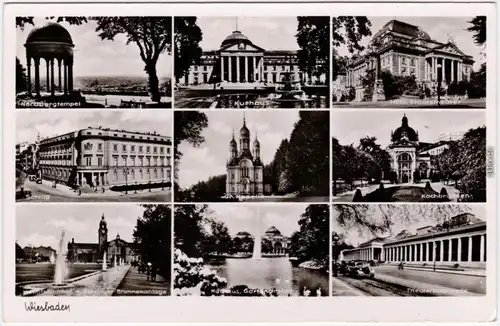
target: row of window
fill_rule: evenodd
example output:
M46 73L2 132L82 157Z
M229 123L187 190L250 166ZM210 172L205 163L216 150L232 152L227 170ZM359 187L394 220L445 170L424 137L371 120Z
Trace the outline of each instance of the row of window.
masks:
M143 170L139 169L137 176L139 177L138 180L142 180L146 175L146 179L153 178L165 178L165 171L164 169L160 169L160 174L158 174L158 170L154 168L152 175L150 169L147 169L145 175ZM132 180L130 181L136 180L136 173L135 169L132 169L128 170L123 170L122 173L124 179L125 179ZM118 171L113 169L112 178L113 182L118 180Z
M145 163L143 157L139 157L137 161L136 161L135 157L130 157L129 161L127 160L128 156L121 156L121 162L122 162L121 166L135 166L138 162L138 166L164 166L165 164L168 166L171 164L170 157L165 158L165 157L158 158L154 157L151 162L151 157L146 157ZM93 155L85 155L82 162L84 166L93 166ZM97 156L97 166L103 166L103 156ZM119 156L113 156L113 166L119 166ZM143 164L146 163L146 165ZM126 164L129 163L131 164Z
M151 137L149 136L144 137L141 135L140 134L137 138L137 139L156 140L162 140L162 138ZM127 135L128 134L121 134L120 136L116 133L114 133L113 136L116 137L128 138ZM136 139L136 135L131 135L130 138L132 139ZM87 131L86 135L92 135L92 132ZM97 135L102 136L102 132L98 132Z
M144 150L144 146L140 145L139 147L138 145L138 152L142 154ZM136 145L130 145L130 152L135 152L136 150ZM122 152L127 152L128 145L124 144L122 146ZM113 144L113 151L116 152L118 151L118 144ZM153 154L159 153L158 152L158 148L157 146L153 146ZM151 151L151 146L146 146L146 153L150 153ZM98 151L102 151L102 143L98 144ZM160 154L164 154L164 147L160 147ZM170 154L170 147L166 147L166 150L167 154Z
M63 178L65 179L70 177L70 172L69 170L53 169L46 169L42 168L42 175Z
M240 170L240 176L243 178L249 178L250 176L250 168L248 167L242 167L238 170ZM235 179L235 172L233 171L231 171L231 181L234 181ZM259 174L255 174L255 181L259 181Z

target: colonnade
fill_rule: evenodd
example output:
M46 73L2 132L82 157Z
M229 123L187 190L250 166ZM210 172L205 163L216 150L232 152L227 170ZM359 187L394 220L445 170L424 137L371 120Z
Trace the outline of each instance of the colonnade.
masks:
M230 82L247 82L262 81L263 79L264 62L262 56L249 55L245 54L237 54L228 56L224 55L220 56L220 65L221 79ZM236 69L232 66L234 65Z
M60 92L64 92L65 95L73 93L73 62L72 58L68 59L58 58L53 58L27 57L27 71L28 93L31 97L33 90L38 98L41 90L40 79L40 67L42 64L42 58L45 62L46 68L46 90L53 96L56 90ZM34 91L32 88L31 65L32 60L33 61L35 82ZM55 64L58 69L57 80L57 86L56 83L54 69Z
M464 68L464 64L462 60L448 58L437 56L432 56L427 58L426 57L425 71L426 79L436 81L438 80L438 74L441 74L441 80L444 82L459 82L463 80L464 74L463 75ZM470 70L468 70L468 74L464 77L468 80L470 77ZM449 72L450 79L446 79L446 73ZM441 65L440 72L437 65ZM445 63L449 62L449 65ZM447 67L449 66L449 69Z

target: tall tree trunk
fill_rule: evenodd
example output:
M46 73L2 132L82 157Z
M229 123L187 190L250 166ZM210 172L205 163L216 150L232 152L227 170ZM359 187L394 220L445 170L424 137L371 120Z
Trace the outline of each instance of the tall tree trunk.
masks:
M156 66L156 62L150 62L146 64L146 68L145 69L147 73L149 78L148 83L149 81L149 88L151 95L151 97L152 101L156 102L160 102L161 98L161 95L159 89L159 80L157 76Z

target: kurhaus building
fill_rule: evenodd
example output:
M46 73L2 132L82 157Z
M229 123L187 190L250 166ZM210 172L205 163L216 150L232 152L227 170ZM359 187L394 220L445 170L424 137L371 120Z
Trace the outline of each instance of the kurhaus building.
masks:
M151 133L142 133L123 130L116 130L100 127L94 128L90 127L62 135L41 140L39 154L39 166L43 179L54 180L68 185L87 186L110 186L139 184L154 184L171 182L171 137L159 135L155 132Z
M453 82L459 82L463 80L469 80L471 74L474 61L472 57L461 50L451 40L445 43L432 39L422 28L397 20L391 20L373 36L371 43L375 45L373 53L361 57L357 57L349 62L345 75L346 87L354 87L356 92L356 101L362 101L364 96L364 88L362 84L362 78L366 75L367 70L388 71L397 76L415 76L418 85L436 92L439 74L442 81L442 87L446 89L447 85Z
M414 182L415 176L419 179L426 179L430 178L432 174L438 172L436 161L436 157L449 147L448 141L442 140L435 143L430 143L420 142L418 132L409 126L408 119L405 114L402 119L401 126L391 133L391 142L387 149L391 159L391 170L397 173L397 182L402 183Z
M246 121L243 117L243 125L240 131L239 148L234 136L230 142L229 151L230 155L226 165L227 169L226 186L226 195L232 196L251 195L263 195L264 191L263 174L264 166L260 158L260 143L256 137L253 143L253 154L250 147L250 132L246 125Z
M128 263L135 261L139 261L139 256L138 256L133 243L129 243L120 238L119 234L116 235L115 239L108 241L108 232L107 223L103 213L97 232L98 241L95 243L81 243L75 242L73 238L67 245L68 252L67 257L68 261L84 263L96 263L103 260L104 254L106 252L106 261L112 261Z
M179 81L181 85L196 85L200 84L225 82L232 83L261 83L271 85L282 80L282 72L293 72L296 80L301 81L302 84L308 84L312 85L325 83L326 75L324 74L318 77L300 70L298 64L297 51L274 50L266 50L252 43L252 41L240 31L235 30L223 40L219 49L212 51L204 51L198 64L191 66L189 70ZM317 65L325 66L328 62L322 62Z
M442 265L453 265L457 263L462 266L479 267L484 267L487 259L486 244L486 222L469 213L463 213L452 218L441 225L420 227L413 234L405 230L394 237L376 238L361 244L357 248L342 250L338 260L349 261L353 260L376 261L389 263L393 262L420 263L436 263Z

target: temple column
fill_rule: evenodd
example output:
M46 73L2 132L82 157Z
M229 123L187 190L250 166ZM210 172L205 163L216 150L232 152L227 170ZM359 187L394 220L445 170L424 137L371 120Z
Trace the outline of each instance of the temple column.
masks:
M252 79L254 82L259 81L258 78L258 74L256 61L256 57L254 56L253 55L252 60L253 72L252 70L253 77Z
M62 90L62 82L61 69L61 65L62 63L60 59L58 59L58 89L60 93Z
M232 58L230 55L228 58L228 81L231 82L232 82Z
M28 94L31 98L31 59L29 56L27 59L27 86Z
M462 253L462 238L459 237L458 239L457 250L457 262L461 262L463 260L461 259Z
M243 81L246 82L248 82L248 56L244 56L244 76L243 74L244 78Z
M221 63L220 67L221 77L221 82L224 81L224 58L225 57L221 56Z
M54 96L55 91L54 74L54 59L52 59L50 60L51 72L51 84L49 86L50 91L52 96Z
M435 57L432 57L433 63L433 79L437 81L437 75L438 71L437 66L437 57L433 56Z
M485 260L484 258L485 250L485 235L481 235L480 240L480 257L479 261L482 262L486 261Z
M410 262L413 261L413 245L409 245L409 260Z
M39 74L40 58L34 58L35 70L35 88L36 96L40 97L40 76Z
M432 242L428 242L427 245L427 257L426 261L430 261L431 251L431 246ZM432 258L435 259L435 257ZM432 247L434 247L433 245Z
M50 92L50 61L49 59L45 59L46 63L46 78L47 92Z
M73 90L73 63L71 60L68 67L68 90L69 94L72 94Z
M442 62L441 79L442 81L446 82L445 77L445 58L442 58L441 61Z
M420 260L422 263L423 259L423 254L424 244L422 243L420 243Z
M237 67L236 74L236 79L237 83L240 83L240 58L238 55L236 58L236 69Z
M68 93L68 85L67 70L68 66L66 60L63 64L64 76L64 94L67 95ZM186 82L187 84L187 79Z
M467 258L467 262L472 262L472 236L469 236L468 239L468 249Z

